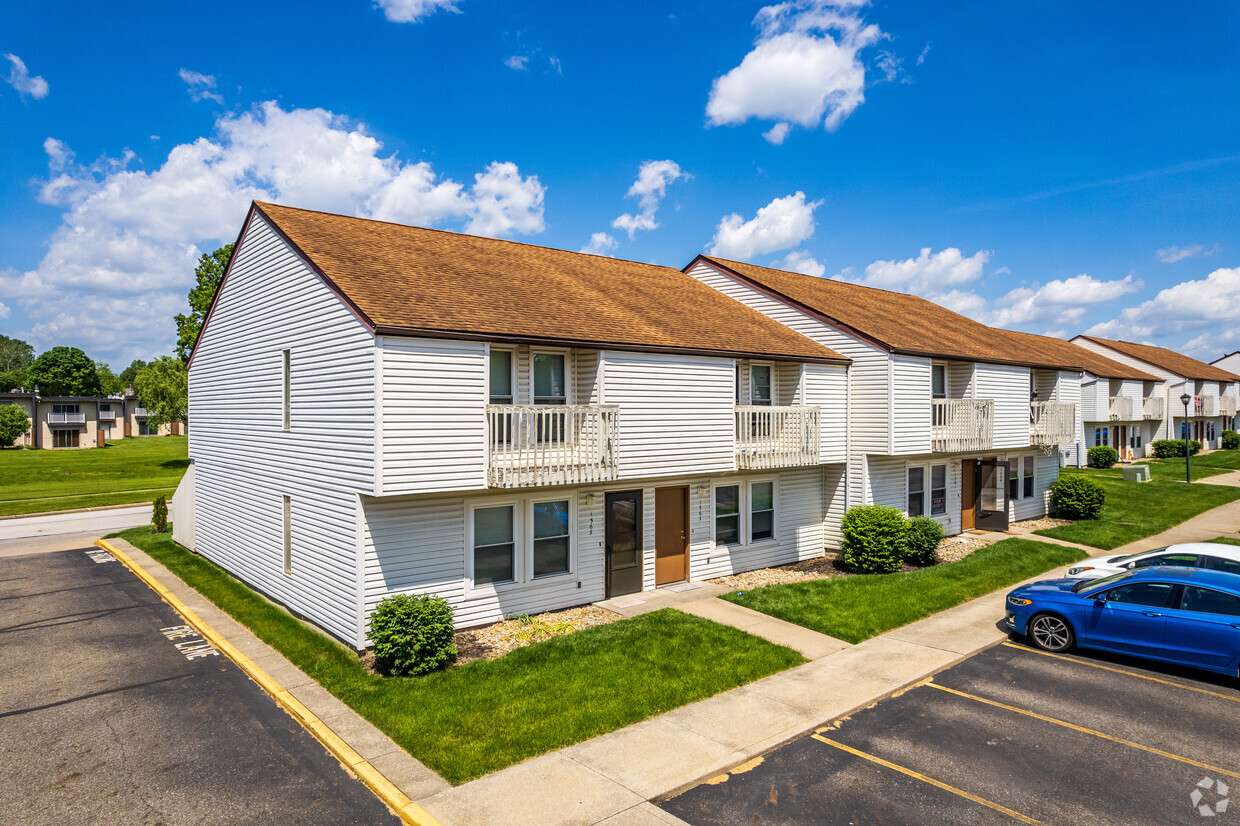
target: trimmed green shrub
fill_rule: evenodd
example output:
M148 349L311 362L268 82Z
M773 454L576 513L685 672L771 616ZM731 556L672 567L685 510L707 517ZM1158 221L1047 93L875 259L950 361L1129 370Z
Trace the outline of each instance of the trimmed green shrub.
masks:
M908 523L903 514L895 508L878 505L865 505L851 508L842 519L842 557L847 569L855 573L889 573L899 570L905 555Z
M452 609L444 599L433 595L395 595L383 598L369 618L368 632L374 644L374 652L378 669L388 676L415 676L425 674L446 666L456 657L457 650L453 642L454 623Z
M905 561L909 563L924 566L932 565L938 562L937 550L945 535L943 528L939 522L927 516L918 516L910 519L907 523Z
M166 496L160 496L155 499L153 507L152 522L154 532L159 533L166 533L168 530L168 513Z
M1156 440L1150 443L1150 447L1157 458L1182 458L1185 454L1185 445L1183 439L1175 440ZM1196 440L1190 440L1189 447L1190 455L1195 455L1201 450L1201 443Z
M1233 430L1223 430L1221 437L1221 444L1223 449L1232 450L1240 449L1240 434Z
M1073 519L1097 519L1105 504L1106 492L1102 485L1095 480L1078 474L1063 474L1050 487L1050 497L1054 515L1062 518Z
M1087 453L1088 463L1091 467L1098 468L1110 468L1118 462L1119 457L1117 449L1107 446L1096 446L1089 449Z

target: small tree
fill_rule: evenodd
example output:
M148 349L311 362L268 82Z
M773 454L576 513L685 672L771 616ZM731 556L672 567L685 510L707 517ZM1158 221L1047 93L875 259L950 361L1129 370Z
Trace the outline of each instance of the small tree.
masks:
M851 508L842 519L842 538L841 547L845 567L856 573L890 573L899 569L905 556L907 533L907 522L903 514L895 508L879 505L865 505Z
M202 254L195 270L195 286L189 291L188 299L190 314L179 314L175 317L178 333L176 352L177 356L183 363L187 363L207 314L231 257L234 245L228 244L208 254Z
M457 651L453 641L454 626L452 609L444 599L431 595L415 596L402 594L384 597L371 615L367 631L374 644L375 662L384 674L396 676L414 676L424 674L446 666L455 658Z
M29 384L38 386L44 396L98 396L103 393L95 363L79 347L55 346L37 358L29 365L27 379Z
M168 530L168 512L166 496L160 495L154 502L152 520L153 530L157 533L166 533Z
M178 360L170 356L161 356L137 373L134 382L134 390L141 403L149 412L148 424L157 427L174 422L185 422L188 414L188 374L184 365Z
M16 440L30 429L30 420L26 412L21 406L14 404L0 406L0 447L9 447L15 444Z

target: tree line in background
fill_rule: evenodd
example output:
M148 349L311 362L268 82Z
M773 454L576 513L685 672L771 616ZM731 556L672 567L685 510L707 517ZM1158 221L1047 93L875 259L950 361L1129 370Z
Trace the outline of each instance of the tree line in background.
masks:
M37 356L30 343L0 334L0 392L38 390L43 397L103 397L121 394L130 388L150 415L147 421L154 426L188 420L188 381L187 364L232 253L233 245L229 244L200 257L195 273L195 283L187 296L191 312L174 317L178 333L175 356L161 356L149 362L137 359L117 375L107 363L92 360L84 351L76 347L56 346ZM0 413L0 422L9 418L8 426L0 426L0 446L8 446L30 426L24 411L15 405L7 405ZM22 427L7 440L7 432L18 426L17 417L22 419Z

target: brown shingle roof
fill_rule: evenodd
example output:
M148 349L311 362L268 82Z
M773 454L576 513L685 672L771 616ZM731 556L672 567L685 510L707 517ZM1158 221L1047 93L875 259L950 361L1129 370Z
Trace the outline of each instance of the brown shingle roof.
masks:
M1079 369L1082 365L1061 361L1055 356L1034 350L996 330L917 296L706 256L698 257L746 279L895 352L916 355L1055 368L1063 367Z
M253 205L379 333L508 340L796 360L848 362L846 358L710 288L676 269L493 239L261 203Z
M1188 379L1227 382L1240 380L1235 374L1165 348L1154 346L1084 335L1080 337L1111 348L1122 353Z
M1052 358L1090 373L1100 378L1131 379L1146 381L1158 381L1157 377L1151 374L1108 358L1068 341L1058 338L1014 331L998 331L1007 336L1012 337L1020 344L1054 354Z

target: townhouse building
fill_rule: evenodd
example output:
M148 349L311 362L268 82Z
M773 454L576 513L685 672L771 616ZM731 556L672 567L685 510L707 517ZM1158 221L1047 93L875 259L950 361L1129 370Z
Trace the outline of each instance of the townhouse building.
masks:
M1078 440L1081 357L1063 341L1051 348L1031 344L1032 337L993 329L916 296L740 263L702 255L684 269L691 276L851 359L849 371L848 449L845 508L872 503L894 506L909 515L927 515L939 521L949 535L976 528L1005 530L1011 521L1046 515L1048 486L1058 477L1061 449Z
M107 441L115 441L136 436L178 434L182 429L179 423L167 424L158 427L148 424L149 414L134 395L126 394L104 397L82 396L55 397L42 395L36 392L0 392L0 405L15 404L24 410L31 421L31 428L15 442L16 446L49 449L67 449L101 447Z
M844 506L849 359L675 269L264 204L253 204L189 364L192 468L186 483L197 493L190 535L197 551L352 646L365 646L367 617L381 598L392 593L434 593L450 601L460 627L596 601L688 579L700 579L818 556L835 544Z
M1156 439L1175 439L1187 437L1200 441L1205 450L1218 449L1223 430L1235 430L1240 387L1240 376L1219 366L1211 365L1162 347L1081 335L1071 340L1080 346L1153 375L1158 379L1152 394L1162 398L1164 417L1151 434ZM1186 395L1188 401L1187 408L1182 401Z

